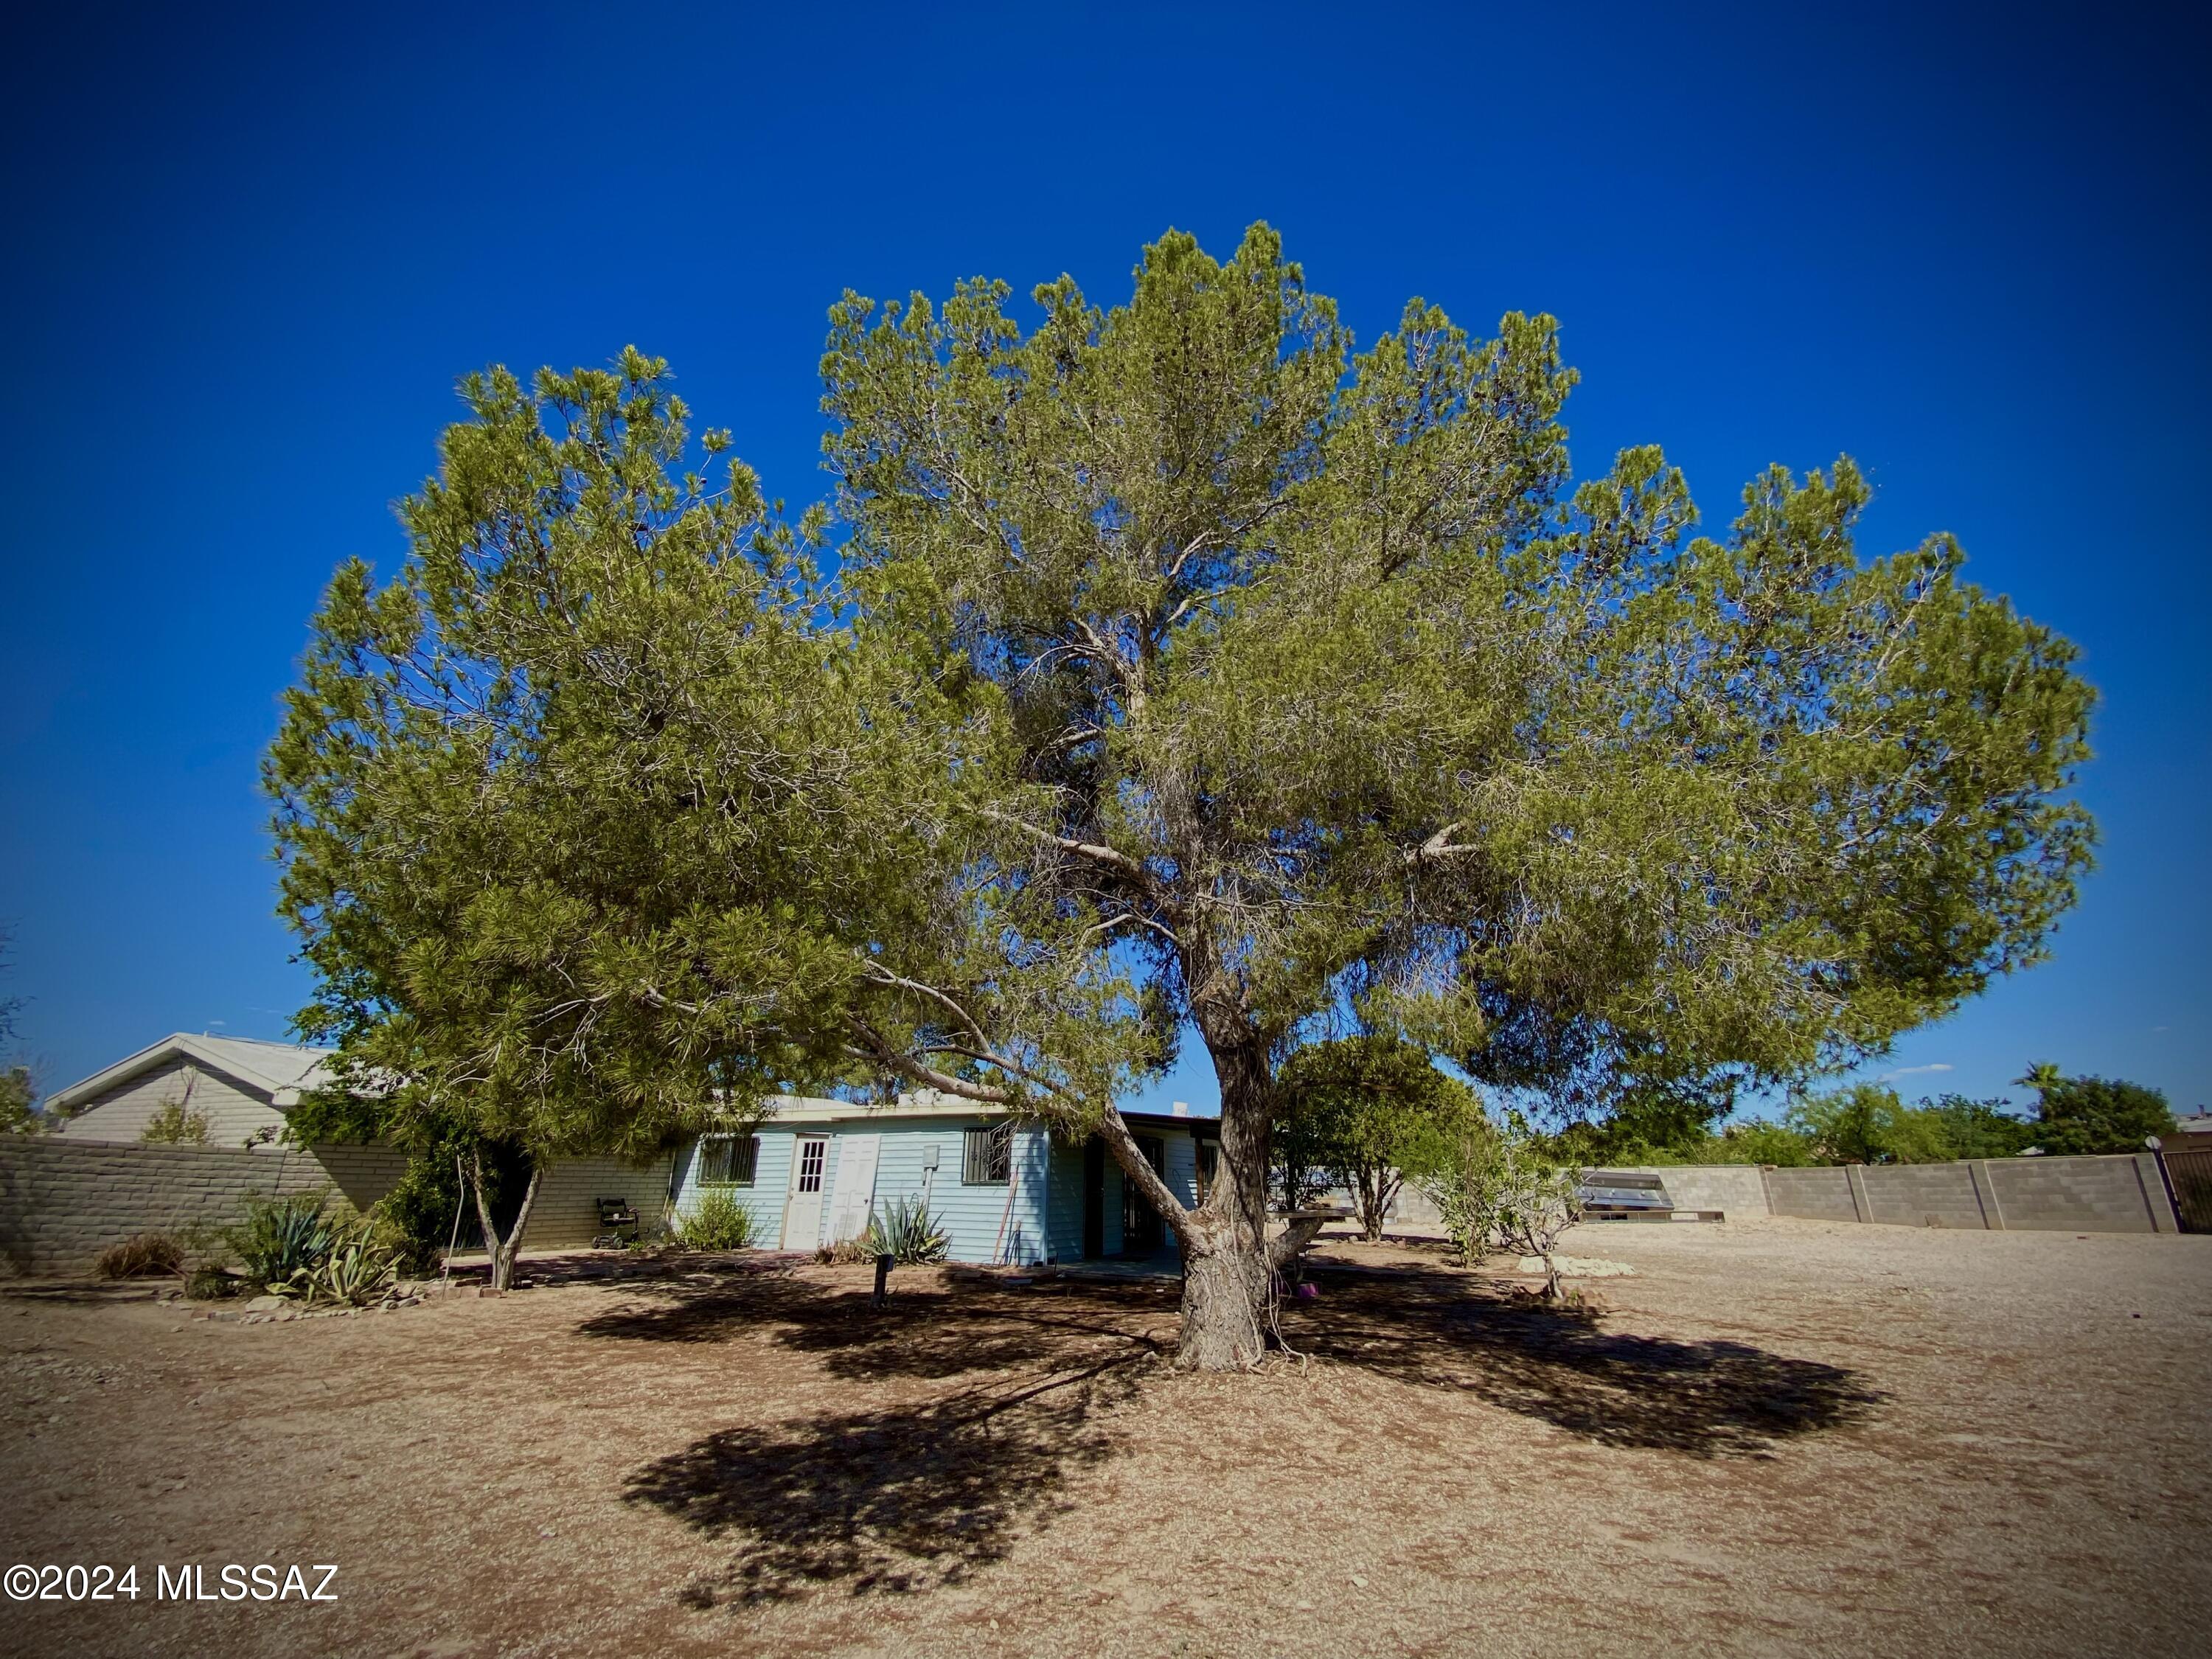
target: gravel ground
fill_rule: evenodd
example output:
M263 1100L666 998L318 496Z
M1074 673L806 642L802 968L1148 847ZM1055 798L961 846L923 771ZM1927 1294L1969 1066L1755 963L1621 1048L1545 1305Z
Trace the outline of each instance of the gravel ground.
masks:
M1778 1222L1582 1228L1565 1248L1635 1269L1590 1285L1606 1310L1577 1319L1528 1308L1508 1274L1451 1270L1434 1251L1337 1245L1284 1333L1306 1358L1233 1379L1171 1373L1172 1285L1060 1280L999 1285L902 1269L890 1310L866 1308L864 1272L758 1259L696 1263L667 1280L550 1284L495 1300L447 1298L384 1315L250 1326L192 1320L149 1301L0 1294L0 1562L137 1565L138 1600L0 1607L0 1650L42 1656L250 1654L1605 1655L1678 1647L1710 1653L2175 1655L2205 1652L2212 1609L2203 1394L2212 1358L2212 1238L1976 1233ZM226 1564L338 1564L334 1603L155 1601L155 1565L202 1565L210 1596Z

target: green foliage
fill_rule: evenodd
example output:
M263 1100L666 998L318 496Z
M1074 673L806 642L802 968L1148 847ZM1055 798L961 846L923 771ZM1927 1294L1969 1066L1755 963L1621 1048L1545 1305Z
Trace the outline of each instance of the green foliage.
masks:
M1560 1234L1579 1219L1578 1170L1552 1158L1540 1143L1522 1133L1469 1131L1454 1139L1451 1158L1426 1173L1416 1184L1438 1207L1453 1244L1469 1262L1474 1262L1493 1245L1521 1255L1549 1257ZM1547 1277L1547 1294L1557 1294L1557 1273Z
M315 1272L337 1246L340 1232L327 1212L330 1192L326 1189L249 1200L240 1221L222 1233L222 1242L235 1254L252 1284L273 1289L295 1282L296 1275Z
M1964 1160L2015 1156L2036 1141L2036 1124L2011 1111L2005 1102L1996 1099L1977 1100L1948 1093L1924 1105L1924 1109L1940 1123L1949 1157Z
M714 1251L750 1249L756 1244L756 1230L751 1212L729 1189L708 1187L699 1193L689 1212L679 1218L676 1230L681 1243L692 1249Z
M28 1133L51 1131L59 1125L37 1109L38 1094L33 1073L28 1066L20 1064L0 1069L0 1133Z
M204 1145L208 1141L210 1125L206 1115L174 1099L165 1099L159 1103L143 1128L139 1138L142 1143L159 1145Z
M1492 1230L1505 1139L1485 1117L1462 1119L1436 1146L1413 1185L1437 1206L1449 1240L1470 1262L1486 1251Z
M425 1277L441 1270L450 1242L455 1237L457 1212L471 1210L452 1157L442 1149L412 1155L400 1179L373 1207L372 1214L386 1228L386 1239L398 1255L401 1271L411 1277ZM470 1215L461 1214L461 1231L465 1231Z
M874 1214L871 1218L863 1243L866 1254L872 1257L889 1254L899 1266L925 1264L944 1261L949 1249L948 1239L921 1200L901 1197Z
M930 738L909 742L898 698L817 605L811 527L787 526L763 504L750 473L733 465L718 489L680 467L689 437L664 366L631 351L611 370L541 374L531 390L499 368L464 382L471 417L445 434L440 474L402 506L410 557L381 588L357 562L337 573L266 771L283 868L282 907L318 980L305 1028L336 1041L341 1084L324 1117L414 1147L461 1141L521 1146L535 1158L590 1151L642 1157L704 1127L743 1127L763 1096L794 1080L835 1081L849 1067L849 995L868 972L866 892L907 893L929 816L903 811L946 766Z
M1877 1084L1861 1084L1847 1089L1793 1100L1785 1115L1785 1126L1809 1141L1813 1163L1909 1164L1945 1161L1954 1157L1945 1121L1928 1109L1905 1107L1893 1089Z
M1724 535L1699 538L1686 484L1653 448L1623 452L1609 477L1570 489L1560 413L1571 385L1550 318L1510 315L1480 341L1420 301L1364 355L1263 226L1223 264L1177 233L1146 249L1127 306L1097 308L1065 277L1035 292L1043 319L1026 331L1007 314L1004 283L966 283L944 305L842 302L823 364L848 583L866 627L902 629L996 733L988 822L1006 833L974 866L1005 958L1026 960L1066 944L1028 927L1036 895L1098 927L1093 960L1166 993L1212 1052L1230 1116L1270 1110L1266 1055L1294 1050L1304 1026L1352 1001L1371 1026L1456 1057L1481 1081L1545 1088L1571 1105L1650 1090L1702 1110L1734 1079L1779 1079L1871 1052L2037 956L2088 860L2090 823L2063 794L2086 751L2089 693L2068 643L1967 584L1950 538L1866 562L1851 544L1869 490L1856 466L1761 475ZM930 983L957 1001L994 957L974 937Z
M1306 1171L1319 1171L1352 1191L1366 1237L1379 1238L1385 1217L1402 1182L1448 1164L1466 1119L1481 1117L1480 1102L1466 1085L1436 1068L1425 1049L1394 1036L1359 1036L1316 1043L1297 1051L1279 1073L1273 1140L1293 1207L1304 1193Z
M2039 1119L2033 1129L2034 1142L2045 1154L2063 1155L2135 1152L2144 1150L2147 1139L2173 1133L2173 1119L2166 1097L2158 1090L2133 1083L2091 1076L2060 1079L2042 1090Z
M1814 1162L1814 1146L1807 1135L1783 1124L1764 1120L1750 1120L1726 1126L1720 1133L1710 1139L1700 1150L1700 1155L1684 1158L1684 1162L1733 1164L1765 1164L1784 1167L1802 1166Z
M94 1269L100 1277L111 1279L173 1275L184 1272L186 1258L185 1245L173 1235L162 1232L140 1233L105 1248L95 1260Z

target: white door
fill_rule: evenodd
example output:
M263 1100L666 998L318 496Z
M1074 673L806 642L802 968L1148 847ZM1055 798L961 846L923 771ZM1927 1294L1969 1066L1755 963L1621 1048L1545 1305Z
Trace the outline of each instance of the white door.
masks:
M870 1219L881 1139L880 1133L848 1133L840 1137L839 1157L831 1202L830 1242L833 1243L860 1237L866 1230Z
M796 1138L781 1247L787 1249L813 1250L820 1243L823 1180L829 1138L819 1135L802 1135Z

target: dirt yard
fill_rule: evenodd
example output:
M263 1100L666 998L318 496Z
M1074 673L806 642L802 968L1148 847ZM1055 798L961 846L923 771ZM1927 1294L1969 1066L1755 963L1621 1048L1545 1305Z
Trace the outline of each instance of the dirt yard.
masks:
M1167 1370L1174 1288L1163 1283L983 1285L902 1269L890 1310L869 1310L861 1270L732 1263L668 1281L570 1283L349 1318L245 1326L192 1321L155 1304L0 1294L0 1563L137 1565L138 1600L0 1607L0 1650L31 1655L1006 1655L2202 1654L2212 1619L2206 1382L2212 1379L2212 1239L1973 1233L1782 1223L1582 1228L1566 1248L1632 1264L1635 1275L1592 1282L1610 1309L1593 1322L1516 1308L1498 1273L1464 1274L1423 1251L1342 1248L1284 1330L1309 1358L1249 1377L1189 1379ZM155 1601L154 1571L193 1562L216 1596L222 1565L337 1563L334 1603Z

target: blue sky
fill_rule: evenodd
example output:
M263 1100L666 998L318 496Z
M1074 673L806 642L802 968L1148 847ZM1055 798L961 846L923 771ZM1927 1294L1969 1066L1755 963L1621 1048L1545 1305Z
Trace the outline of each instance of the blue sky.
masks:
M826 307L846 286L884 296L986 272L1026 287L1067 270L1102 300L1121 296L1139 245L1174 224L1220 252L1264 217L1366 338L1418 292L1481 330L1509 307L1554 312L1585 381L1568 412L1581 471L1631 442L1662 442L1719 520L1758 467L1856 456L1879 489L1865 540L1875 553L1955 531L1979 580L2078 641L2104 699L2081 794L2104 826L2102 863L2044 964L1897 1047L1901 1086L1996 1093L2031 1060L2153 1082L2184 1108L2211 1100L2212 696L2207 691L2207 217L2212 158L2197 86L2206 26L2184 14L1974 9L1362 6L710 10L566 9L59 9L10 21L0 110L8 250L0 278L20 354L3 421L8 507L0 525L0 918L12 924L24 1046L56 1086L173 1029L281 1036L306 988L276 919L257 769L321 586L341 558L399 559L390 503L420 483L465 369L604 362L629 342L670 358L701 422L726 425L772 489L798 502L819 492L816 369ZM1214 1090L1195 1055L1158 1093L1210 1108Z

